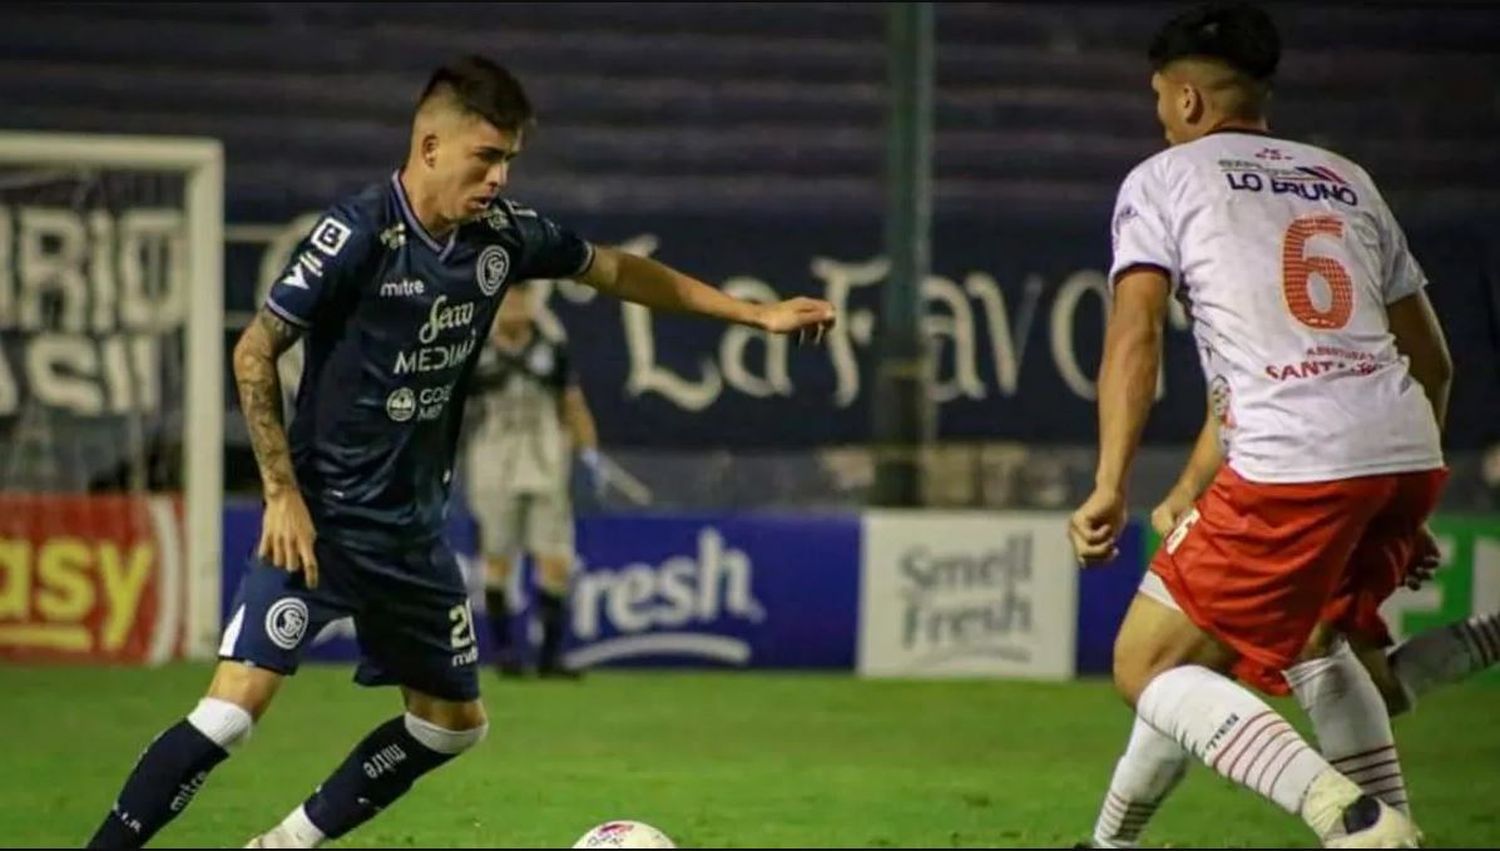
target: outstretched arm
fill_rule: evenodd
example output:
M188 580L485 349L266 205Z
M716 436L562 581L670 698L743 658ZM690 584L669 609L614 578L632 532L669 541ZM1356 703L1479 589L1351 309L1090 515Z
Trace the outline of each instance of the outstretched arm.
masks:
M818 340L834 321L834 310L829 302L808 298L795 298L772 304L761 304L737 299L708 284L654 260L633 255L608 247L596 246L592 264L577 277L579 281L618 298L656 310L698 315L784 334L794 333Z

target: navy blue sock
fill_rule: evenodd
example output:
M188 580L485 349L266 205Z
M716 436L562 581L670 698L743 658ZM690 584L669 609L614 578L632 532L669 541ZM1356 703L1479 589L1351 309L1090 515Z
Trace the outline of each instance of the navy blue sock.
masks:
M561 666L560 658L566 625L566 597L547 591L542 591L537 594L539 618L542 629L542 638L539 653L539 667L546 669L555 669Z
M494 646L497 653L506 650L511 643L509 611L505 589L486 587L485 594L487 617L491 628Z
M398 716L377 728L358 744L346 759L304 804L305 812L314 825L329 838L338 838L368 820L408 791L419 777L451 759L453 754L440 753L419 742L407 729L404 716Z
M139 849L188 805L212 769L227 757L228 753L186 720L182 720L162 733L148 746L125 783L113 807L88 844L90 849Z

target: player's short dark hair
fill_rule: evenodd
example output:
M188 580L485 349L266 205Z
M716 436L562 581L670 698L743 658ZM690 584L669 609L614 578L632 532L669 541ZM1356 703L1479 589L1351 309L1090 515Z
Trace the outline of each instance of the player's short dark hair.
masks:
M1237 72L1262 85L1268 86L1277 69L1281 52L1280 37L1274 22L1267 12L1249 3L1216 3L1198 7L1178 15L1166 23L1156 35L1149 48L1148 55L1154 69L1159 71L1174 61L1186 58L1207 58L1221 61Z
M482 118L501 130L514 132L531 124L534 119L532 106L520 82L504 67L483 56L468 55L443 65L434 71L422 93L419 104L424 104L435 95L448 95L466 112Z

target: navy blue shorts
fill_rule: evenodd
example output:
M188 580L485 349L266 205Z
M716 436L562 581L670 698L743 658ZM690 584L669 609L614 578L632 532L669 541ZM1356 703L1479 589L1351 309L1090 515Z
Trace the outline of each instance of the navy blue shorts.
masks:
M319 587L308 590L302 573L290 573L251 556L231 609L219 650L219 658L239 661L287 675L296 672L304 649L330 621L352 616L361 653L354 680L363 685L402 685L445 700L464 701L478 699L478 650L463 572L444 542L404 552L376 554L319 538L314 544L319 566Z

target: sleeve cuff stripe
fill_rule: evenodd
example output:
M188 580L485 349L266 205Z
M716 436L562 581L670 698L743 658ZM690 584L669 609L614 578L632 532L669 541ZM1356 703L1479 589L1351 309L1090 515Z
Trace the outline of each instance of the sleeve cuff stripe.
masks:
M1151 269L1158 271L1174 283L1176 279L1171 270L1162 264L1144 261L1126 263L1111 275L1109 283L1111 287L1115 286L1122 277L1136 270Z
M587 272L593 264L595 257L595 249L592 243L585 242L586 250L586 255L581 265L569 277L575 277L580 276Z
M276 303L272 298L268 297L265 304L268 309L282 319L300 328L306 329L310 327L310 322L297 316L285 308Z

